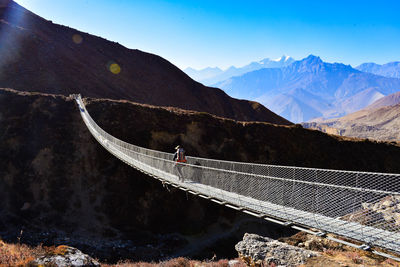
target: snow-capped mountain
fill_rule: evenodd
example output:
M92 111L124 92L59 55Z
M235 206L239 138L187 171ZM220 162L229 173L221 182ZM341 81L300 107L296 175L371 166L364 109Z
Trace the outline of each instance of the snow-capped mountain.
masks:
M400 90L400 79L389 78L359 71L350 66L339 63L326 63L316 56L311 55L306 58L295 62L283 68L266 68L254 71L218 83L214 86L221 88L230 95L236 98L255 100L260 102L276 113L294 122L300 122L307 121L316 117L324 117L328 118L342 116L365 107L382 97Z
M188 68L183 71L193 79L206 85L212 85L221 81L226 80L230 78L235 76L239 76L249 72L265 68L278 68L290 65L292 63L295 61L293 58L285 55L277 59L272 59L266 58L262 60L256 62L252 62L249 64L239 68L232 66L227 69L223 71L218 68L207 68L200 70L196 70L192 68Z

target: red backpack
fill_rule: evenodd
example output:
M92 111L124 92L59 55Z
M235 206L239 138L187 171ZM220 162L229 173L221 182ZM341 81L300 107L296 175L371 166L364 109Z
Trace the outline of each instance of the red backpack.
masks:
M187 163L185 162L187 162L185 156L185 152L183 148L179 148L177 151L177 162Z

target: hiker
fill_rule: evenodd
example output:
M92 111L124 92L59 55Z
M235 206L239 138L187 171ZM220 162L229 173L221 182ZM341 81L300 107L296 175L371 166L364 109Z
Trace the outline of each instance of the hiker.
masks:
M175 161L176 159L176 162L180 162L185 163L187 162L185 156L185 152L183 148L178 145L179 146L175 147L176 151L174 155L174 156L173 160Z
M184 182L184 178L182 174L182 164L180 163L186 163L187 161L186 162L185 152L183 148L178 145L179 146L175 147L176 151L174 155L173 160L176 161L175 166L177 170L178 174L179 180Z

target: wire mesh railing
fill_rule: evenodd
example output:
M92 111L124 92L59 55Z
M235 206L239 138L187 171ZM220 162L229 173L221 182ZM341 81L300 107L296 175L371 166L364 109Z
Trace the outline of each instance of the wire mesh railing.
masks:
M400 174L393 174L332 170L281 166L235 162L194 157L189 157L186 164L173 162L173 154L144 148L127 143L110 135L95 123L87 111L80 95L76 95L76 100L79 106L83 120L94 137L111 153L128 164L140 170L164 180L176 183L182 187L236 206L298 224L351 238L372 245L400 252Z

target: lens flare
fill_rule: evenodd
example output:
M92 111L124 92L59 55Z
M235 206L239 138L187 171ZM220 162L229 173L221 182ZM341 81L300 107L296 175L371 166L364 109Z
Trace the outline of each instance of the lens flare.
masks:
M14 58L13 58L12 54L18 54L19 49L20 49L22 44L22 40L20 39L18 31L12 30L12 25L16 25L16 29L22 29L20 26L30 22L26 20L28 12L21 12L20 8L15 8L15 3L9 0L5 1L4 0L0 0L0 16L1 20L0 25L1 25L0 34L0 54L5 56L0 61L0 68L6 68L10 61L13 62ZM14 51L13 53L9 51Z
M114 74L118 74L122 71L121 70L120 66L116 63L112 63L111 65L110 63L109 70Z
M78 34L74 34L72 37L73 42L76 44L81 44L83 40L83 37L82 36Z

